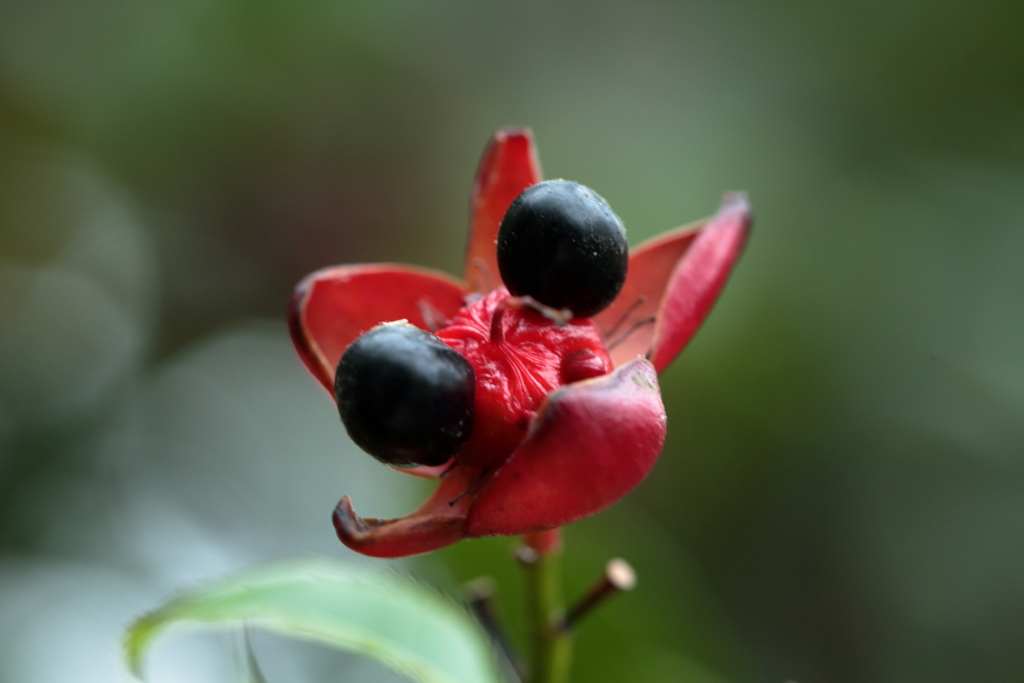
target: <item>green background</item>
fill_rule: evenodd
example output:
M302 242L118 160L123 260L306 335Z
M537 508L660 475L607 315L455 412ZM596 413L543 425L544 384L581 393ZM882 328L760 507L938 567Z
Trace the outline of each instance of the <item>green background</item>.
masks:
M370 461L347 440L330 402L293 357L283 319L291 287L307 272L332 263L402 261L459 272L472 173L487 137L500 125L531 125L547 176L576 179L598 190L623 218L633 243L712 213L725 190L748 190L758 217L752 240L719 304L689 349L661 378L670 427L666 449L648 481L615 508L567 529L567 591L578 595L611 556L626 556L639 572L638 588L580 626L575 681L995 683L1024 680L1024 34L1024 5L1016 0L806 2L361 2L306 0L8 0L0 5L0 682L117 681L122 626L176 589L267 559L317 553L360 561L335 541L328 515L345 492L366 515L404 514L430 489ZM467 543L399 566L448 591L482 573L498 577L508 622L519 624L519 579L505 538ZM270 681L390 681L374 664L264 635L254 641ZM232 681L231 637L182 635L157 644L151 681Z

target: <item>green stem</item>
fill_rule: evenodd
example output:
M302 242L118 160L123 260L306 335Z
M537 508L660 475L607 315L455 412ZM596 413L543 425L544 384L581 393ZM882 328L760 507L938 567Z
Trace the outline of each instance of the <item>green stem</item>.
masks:
M552 543L549 536L542 539L528 536L523 550L520 554L526 577L525 589L528 626L530 630L531 666L528 683L568 683L572 654L572 642L570 633L564 628L564 610L561 593L561 580L559 564L561 551L559 542Z

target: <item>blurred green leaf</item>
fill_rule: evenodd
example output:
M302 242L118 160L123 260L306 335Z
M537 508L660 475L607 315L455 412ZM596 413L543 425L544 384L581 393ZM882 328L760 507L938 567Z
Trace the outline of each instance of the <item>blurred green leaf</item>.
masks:
M298 560L259 568L195 589L131 624L125 640L125 655L133 673L139 677L146 649L163 629L176 622L193 621L223 624L244 621L281 634L309 640L371 656L398 672L424 683L499 683L488 641L470 616L446 598L410 580L396 575L326 560Z

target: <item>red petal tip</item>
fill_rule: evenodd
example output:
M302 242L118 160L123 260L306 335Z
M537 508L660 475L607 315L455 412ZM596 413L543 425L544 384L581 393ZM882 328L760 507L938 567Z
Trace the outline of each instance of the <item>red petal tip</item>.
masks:
M484 294L501 285L496 256L495 244L502 219L511 202L526 188L541 181L542 177L539 161L531 129L524 127L509 127L498 130L490 139L477 169L470 202L470 231L467 244L464 272L468 292Z
M752 207L746 192L742 191L732 191L724 193L717 215L729 210L739 210L748 215L751 221L753 220Z
M513 137L522 137L529 138L532 144L533 133L532 130L529 126L507 126L499 129L495 132L494 137L496 139L502 140Z

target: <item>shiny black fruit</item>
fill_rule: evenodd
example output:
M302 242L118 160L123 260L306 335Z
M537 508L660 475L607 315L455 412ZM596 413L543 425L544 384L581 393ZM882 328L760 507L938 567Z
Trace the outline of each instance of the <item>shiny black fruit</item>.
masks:
M350 345L340 360L335 377L335 394L341 419L354 442L380 461L395 466L442 465L460 450L472 432L475 382L474 371L466 359L435 336L403 322L381 324L367 332Z
M498 264L502 279L512 294L519 296L528 295L551 308L569 308L576 317L589 317L606 308L617 296L625 281L628 263L628 246L623 224L604 200L592 190L575 182L552 180L531 186L514 200L502 220L497 243Z

